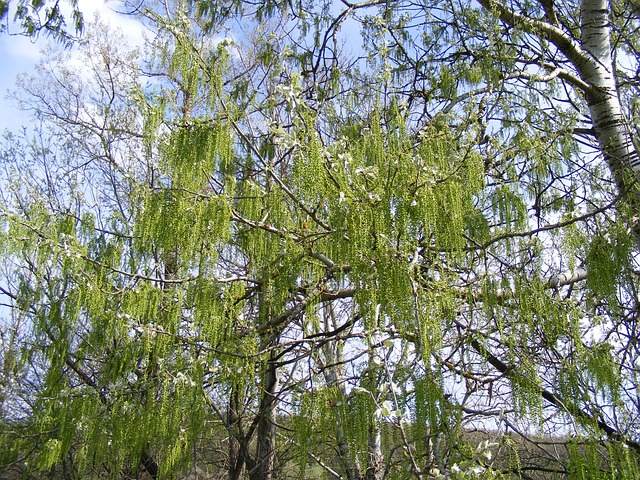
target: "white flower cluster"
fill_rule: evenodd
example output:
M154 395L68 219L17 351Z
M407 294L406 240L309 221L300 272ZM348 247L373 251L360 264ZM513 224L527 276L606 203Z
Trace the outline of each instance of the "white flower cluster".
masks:
M186 385L190 387L195 387L196 383L189 376L182 372L178 372L173 378L172 381L174 385L182 384Z
M450 467L448 472L441 473L438 469L430 471L436 480L463 480L476 478L480 478L487 470L486 463L490 461L493 457L493 453L492 449L499 445L497 443L487 440L482 442L476 447L473 458L463 462L455 463Z
M292 148L296 148L300 146L298 139L293 135L285 130L282 126L276 123L275 121L271 121L268 125L268 127L274 138L276 144L283 148L283 149L288 150Z
M375 411L376 418L380 419L384 417L390 419L399 421L404 423L408 421L406 414L400 409L393 409L394 406L392 402L387 399L380 404L379 408Z
M303 88L298 84L297 77L293 75L291 83L287 85L283 84L279 85L276 90L283 98L287 104L288 111L294 111L303 103L302 98Z

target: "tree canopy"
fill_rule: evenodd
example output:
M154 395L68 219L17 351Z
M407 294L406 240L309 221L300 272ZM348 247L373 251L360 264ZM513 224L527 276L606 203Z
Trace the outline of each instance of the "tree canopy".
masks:
M638 478L640 450L638 249L640 245L640 161L637 148L639 118L640 24L629 0L449 1L280 2L159 0L124 5L146 31L145 47L127 47L124 36L97 21L85 26L82 40L71 50L49 52L34 74L23 76L12 98L36 120L30 129L5 133L1 147L1 203L0 469L33 478L45 473L62 478L158 478L306 478L377 479L414 478Z
M15 2L8 0L0 0L0 22L5 22L0 27L0 32L7 32L10 22L18 24L18 34L25 35L31 37L38 37L42 32L67 46L71 46L76 35L82 32L84 24L84 18L78 6L78 0L55 1L37 0L19 0ZM70 23L73 28L68 28Z

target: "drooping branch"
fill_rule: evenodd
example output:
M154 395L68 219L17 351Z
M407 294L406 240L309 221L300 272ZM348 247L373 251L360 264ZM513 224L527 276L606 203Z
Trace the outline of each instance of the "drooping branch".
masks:
M586 412L573 403L570 399L563 398L548 390L541 387L537 387L541 396L550 403L561 410L563 410L576 417L595 425L609 436L612 440L623 443L638 453L640 453L640 443L630 439L600 418L594 416ZM497 370L504 375L509 378L515 375L522 375L514 367L506 364L486 349L477 339L472 339L471 345L475 351Z

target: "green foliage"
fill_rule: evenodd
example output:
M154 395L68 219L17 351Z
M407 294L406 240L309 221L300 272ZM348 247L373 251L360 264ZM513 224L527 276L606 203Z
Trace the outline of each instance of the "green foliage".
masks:
M619 283L620 277L625 270L624 266L628 264L628 260L632 243L631 239L626 231L619 225L613 225L611 230L604 236L595 236L592 240L587 251L586 262L590 274L587 283L592 292L594 301L606 300L614 306L617 293L616 287Z

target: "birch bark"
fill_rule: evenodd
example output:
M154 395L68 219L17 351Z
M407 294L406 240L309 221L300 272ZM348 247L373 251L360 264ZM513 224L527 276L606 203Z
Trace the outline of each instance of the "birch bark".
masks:
M566 31L551 23L526 16L513 10L503 3L491 0L479 0L480 4L486 9L497 14L501 20L512 27L521 29L543 40L551 42L569 61L577 74L564 70L560 73L560 77L582 92L589 108L589 113L598 144L610 169L618 190L632 203L635 211L640 207L640 191L633 188L633 184L640 180L640 159L636 148L621 105L615 73L615 67L611 51L610 6L608 0L581 0L580 39L573 38ZM545 66L558 63L544 59Z
M585 93L596 137L613 174L619 189L625 191L630 187L629 181L637 182L640 178L640 160L624 115L618 93L611 50L609 7L607 0L583 0L581 6L581 24L582 30L581 47L588 54L585 58L589 61L583 61L575 65L582 79L590 87ZM640 204L640 192L636 190L634 196L636 204Z

